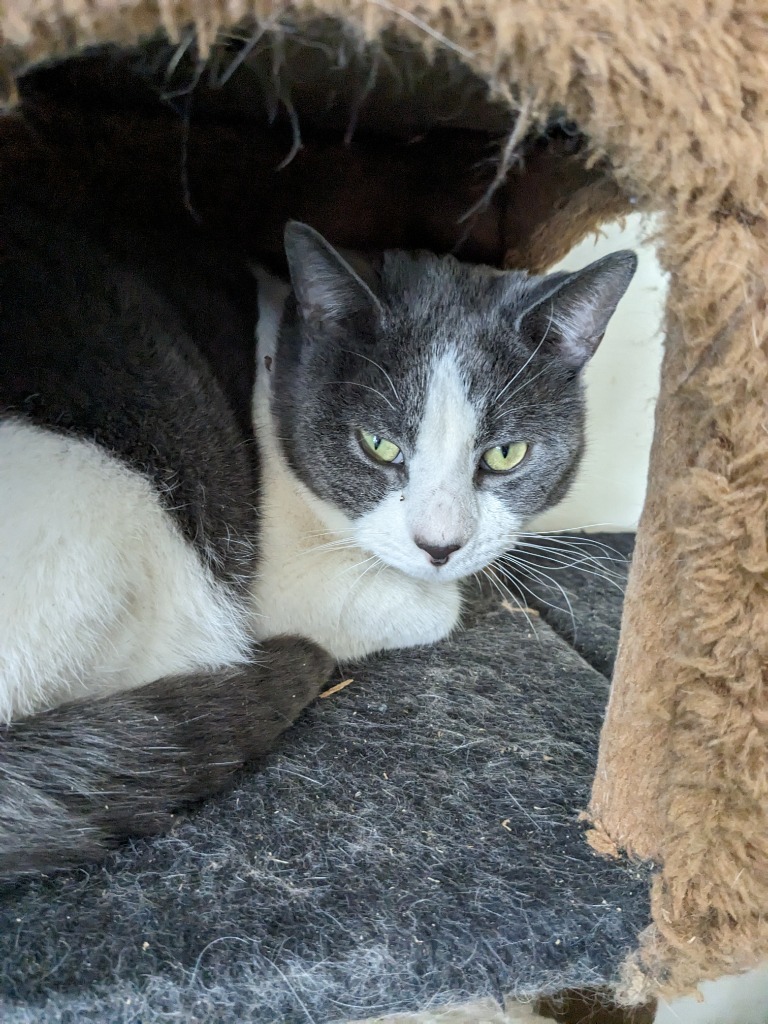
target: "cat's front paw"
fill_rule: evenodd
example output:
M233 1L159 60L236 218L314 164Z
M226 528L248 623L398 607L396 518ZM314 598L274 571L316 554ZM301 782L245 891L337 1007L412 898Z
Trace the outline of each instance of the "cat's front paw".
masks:
M288 718L294 719L301 710L316 698L327 682L334 667L334 660L328 652L312 641L297 636L280 636L265 640L260 645L258 662L263 677L270 680L270 692L277 707Z

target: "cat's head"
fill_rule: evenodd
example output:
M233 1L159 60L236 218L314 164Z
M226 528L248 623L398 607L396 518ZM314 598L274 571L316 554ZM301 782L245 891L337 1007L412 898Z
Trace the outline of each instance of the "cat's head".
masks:
M575 273L536 277L520 272L499 272L424 253L387 252L375 264L356 255L340 254L311 227L293 222L284 234L292 287L280 328L271 385L274 428L289 466L310 491L325 525L409 576L429 580L453 580L477 572L514 545L516 534L527 521L562 498L573 478L584 444L584 409L580 373L596 349L637 265L632 252L614 253Z

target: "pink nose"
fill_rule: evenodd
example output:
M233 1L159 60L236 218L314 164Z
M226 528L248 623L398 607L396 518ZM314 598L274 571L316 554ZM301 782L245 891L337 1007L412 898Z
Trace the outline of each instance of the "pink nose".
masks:
M462 544L438 545L434 545L427 542L420 538L415 538L415 542L418 547L423 550L429 555L431 562L434 566L440 566L444 565L448 562L450 555L461 548Z

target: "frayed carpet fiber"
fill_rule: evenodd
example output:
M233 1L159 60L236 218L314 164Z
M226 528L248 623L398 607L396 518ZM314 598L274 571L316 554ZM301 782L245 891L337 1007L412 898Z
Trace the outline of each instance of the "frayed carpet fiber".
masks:
M163 1021L228 1024L324 1024L489 997L519 996L610 983L649 918L646 870L598 857L587 844L577 815L587 804L621 610L621 591L597 576L572 569L557 574L569 595L571 610L556 591L539 589L526 614L492 590L474 593L461 631L441 645L372 658L339 674L353 683L315 704L260 769L244 772L233 792L181 817L170 835L132 844L95 869L20 883L0 893L0 1019L6 1024L146 1024ZM628 553L632 538L613 537L608 542ZM622 578L625 564L610 563Z

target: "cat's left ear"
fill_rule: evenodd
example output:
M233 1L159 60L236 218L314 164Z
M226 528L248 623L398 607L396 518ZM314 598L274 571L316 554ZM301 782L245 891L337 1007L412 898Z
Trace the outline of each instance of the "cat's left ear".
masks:
M551 291L547 291L520 315L516 325L519 330L537 344L543 343L574 369L581 369L592 356L600 343L609 323L637 268L637 257L632 251L624 250L605 256L581 270L563 277L559 274ZM540 284L546 285L546 278Z

